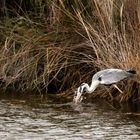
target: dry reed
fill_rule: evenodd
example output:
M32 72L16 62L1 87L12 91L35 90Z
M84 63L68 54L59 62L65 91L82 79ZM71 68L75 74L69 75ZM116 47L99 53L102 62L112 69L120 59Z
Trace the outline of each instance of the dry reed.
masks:
M0 60L0 70L1 88L6 90L10 88L20 91L32 90L35 92L46 93L50 92L65 93L60 95L70 96L78 85L83 82L90 82L93 74L100 69L109 68L117 68L126 69L131 68L136 69L138 75L140 74L140 53L139 49L140 45L140 28L139 1L127 0L121 3L111 0L106 1L102 0L76 1L53 0L47 2L39 1L35 1L33 11L20 10L22 14L16 13L16 17L9 17L2 21L0 25L1 30L0 33L2 37L1 39ZM138 76L136 78L119 83L120 88L124 91L124 95L117 93L112 87L108 88L105 87L97 89L93 95L102 98L110 99L110 98L118 101L139 100L140 87L139 85L140 81ZM131 9L128 5L131 4Z

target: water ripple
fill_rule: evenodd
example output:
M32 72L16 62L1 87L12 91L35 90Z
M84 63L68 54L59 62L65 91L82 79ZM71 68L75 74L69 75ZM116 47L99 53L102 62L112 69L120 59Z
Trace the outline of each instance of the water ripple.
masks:
M90 104L81 104L76 106L71 103L56 103L48 101L44 102L32 103L22 100L7 100L0 100L0 135L1 139L11 140L28 139L40 140L45 139L53 140L57 139L66 140L84 140L84 139L88 140L95 139L93 140L110 139L116 140L120 139L127 140L136 139L140 139L140 122L139 124L140 118L132 116L134 117L128 115L124 115L125 112L120 112L119 110L115 110L109 106L105 103L99 103L101 102ZM104 106L101 105L104 104Z

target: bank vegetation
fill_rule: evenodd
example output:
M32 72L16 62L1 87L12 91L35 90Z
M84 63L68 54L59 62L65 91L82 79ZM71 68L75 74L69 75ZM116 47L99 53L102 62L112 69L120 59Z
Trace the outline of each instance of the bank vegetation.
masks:
M86 82L90 84L93 74L101 69L110 68L116 68L127 69L131 68L137 70L137 76L131 79L123 81L117 84L125 93L121 94L112 87L100 87L90 96L94 97L117 100L118 101L138 101L140 97L140 80L139 76L140 72L140 4L139 0L83 0L79 1L75 0L46 0L48 1L40 0L26 0L18 2L14 1L11 3L5 3L1 6L0 39L0 83L1 87L5 92L13 90L19 92L25 92L30 91L43 94L50 93L57 93L61 96L69 98L73 98L74 91L82 82Z

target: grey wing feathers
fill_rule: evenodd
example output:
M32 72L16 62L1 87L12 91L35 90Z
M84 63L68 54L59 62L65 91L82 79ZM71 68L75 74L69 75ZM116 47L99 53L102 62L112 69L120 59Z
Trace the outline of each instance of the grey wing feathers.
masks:
M107 70L103 70L98 72L93 76L93 80L98 80L99 77L101 77L101 82L99 83L104 84L112 84L117 82L125 78L129 77L129 75L125 70L117 69L105 69Z
M93 75L92 79L97 80L98 80L99 77L104 74L109 73L114 71L116 69L104 69L106 70L102 70Z
M102 79L101 84L112 84L120 81L121 80L122 80L128 77L124 72L124 74L122 73L113 73L115 74L111 73L106 74L101 76Z

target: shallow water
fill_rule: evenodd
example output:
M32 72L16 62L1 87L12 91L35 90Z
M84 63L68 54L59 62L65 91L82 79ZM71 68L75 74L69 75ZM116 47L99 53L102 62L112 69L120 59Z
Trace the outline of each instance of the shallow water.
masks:
M44 139L49 140L58 140L56 139L63 140L89 140L93 139L95 140L114 139L116 140L121 139L125 140L140 139L140 120L139 111L137 105L133 106L125 105L117 105L113 106L105 101L98 101L96 100L92 103L83 103L79 105L75 105L71 102L67 102L56 99L51 99L47 97L31 96L22 97L20 96L5 96L0 98L0 139L11 140L27 139L40 140Z

